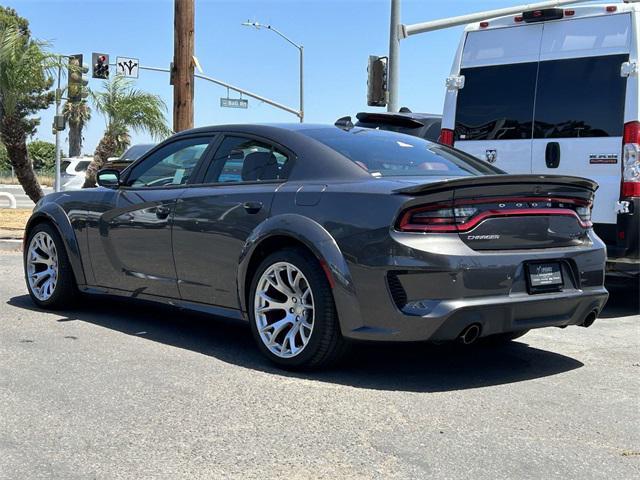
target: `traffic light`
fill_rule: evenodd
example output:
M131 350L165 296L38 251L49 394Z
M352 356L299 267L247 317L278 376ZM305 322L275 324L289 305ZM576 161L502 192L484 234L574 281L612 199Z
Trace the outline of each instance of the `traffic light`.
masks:
M368 69L367 94L367 104L370 106L386 106L387 102L387 66L388 58L375 56L369 56Z
M88 71L88 67L83 64L83 54L77 54L75 55L71 55L68 60L68 100L73 103L76 102L81 102L88 94L86 87L88 83L88 80L86 74Z
M109 55L100 53L92 53L92 64L93 68L92 73L92 78L103 79L109 79Z

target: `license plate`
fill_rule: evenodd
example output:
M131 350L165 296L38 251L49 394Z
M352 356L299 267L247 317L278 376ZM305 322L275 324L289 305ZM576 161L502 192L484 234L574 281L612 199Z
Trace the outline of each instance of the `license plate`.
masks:
M527 264L527 266L529 281L530 293L559 290L563 283L562 273L560 264L556 262L551 262L549 263L539 263Z

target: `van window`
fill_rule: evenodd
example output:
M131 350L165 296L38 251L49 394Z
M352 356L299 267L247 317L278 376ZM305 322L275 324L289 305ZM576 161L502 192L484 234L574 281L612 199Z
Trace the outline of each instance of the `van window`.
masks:
M616 137L622 135L624 119L624 104L627 79L620 76L620 67L623 62L628 60L628 55L617 55L557 60L540 62L538 81L538 91L536 99L534 138Z
M465 87L458 92L455 132L457 140L510 140L531 138L535 87L538 62L461 69L461 75L465 75Z

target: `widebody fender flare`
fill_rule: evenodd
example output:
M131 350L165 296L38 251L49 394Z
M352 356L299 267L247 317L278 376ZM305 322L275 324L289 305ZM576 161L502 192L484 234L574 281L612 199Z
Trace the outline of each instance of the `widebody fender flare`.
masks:
M84 285L87 283L85 278L79 246L75 233L70 220L65 211L56 203L51 202L40 204L36 207L25 228L24 249L26 253L26 244L28 233L34 225L44 220L49 222L59 233L65 246L67 255L71 264L72 269L75 278L78 285Z
M261 244L268 239L278 236L289 237L305 245L316 257L331 276L330 281L342 331L346 333L362 325L359 305L357 301L355 287L347 263L336 241L325 228L310 218L296 214L283 214L268 218L257 227L247 239L240 257L238 276L238 293L240 305L243 312L248 312L245 288L248 268L251 260Z

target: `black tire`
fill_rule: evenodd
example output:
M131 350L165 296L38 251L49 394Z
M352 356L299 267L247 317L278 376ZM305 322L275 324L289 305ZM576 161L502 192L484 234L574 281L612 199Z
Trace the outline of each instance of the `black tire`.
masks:
M487 344L496 345L504 344L519 338L523 336L530 331L526 329L522 330L491 335L486 337L482 339L483 343Z
M77 286L70 262L67 255L66 249L62 240L56 229L48 223L40 223L30 230L28 236L23 255L23 261L25 276L25 280L29 294L33 302L39 307L52 310L66 308L72 306L78 297L78 291ZM53 240L58 258L58 277L52 294L48 299L44 300L39 299L33 292L28 279L27 264L27 259L29 252L29 247L34 236L40 232L44 232L50 236Z
M259 349L269 360L286 369L299 370L319 369L334 365L346 353L349 344L341 335L338 317L331 288L323 270L316 258L303 249L287 248L271 254L264 259L258 267L252 278L249 296L249 314L251 330ZM264 344L259 334L254 311L255 295L259 279L268 268L278 262L288 262L300 270L307 279L314 298L314 313L313 330L306 345L302 351L294 357L282 358L271 352Z

